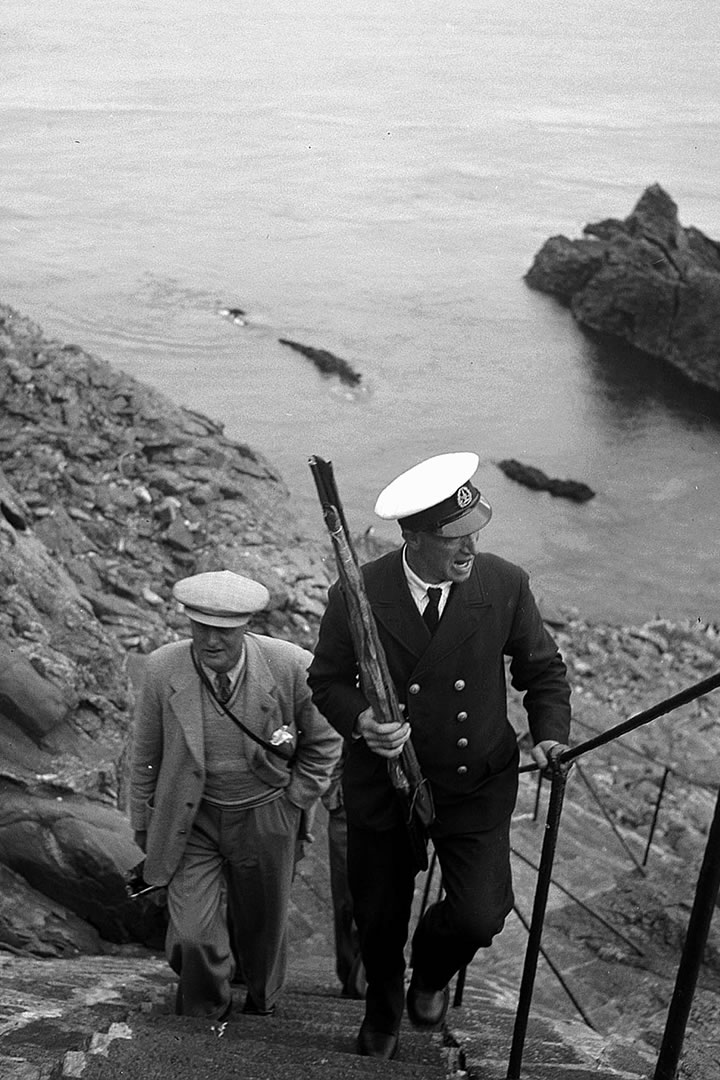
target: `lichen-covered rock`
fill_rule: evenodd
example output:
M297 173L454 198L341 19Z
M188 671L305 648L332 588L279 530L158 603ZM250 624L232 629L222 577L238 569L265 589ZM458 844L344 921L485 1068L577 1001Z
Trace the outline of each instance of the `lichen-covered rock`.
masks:
M677 205L659 185L653 185L645 191L632 212L624 221L612 219L585 226L583 239L570 240L560 235L547 240L524 278L531 287L547 292L568 303L575 318L587 328L622 339L648 355L667 361L694 382L720 392L720 245L692 227L684 228L679 222Z

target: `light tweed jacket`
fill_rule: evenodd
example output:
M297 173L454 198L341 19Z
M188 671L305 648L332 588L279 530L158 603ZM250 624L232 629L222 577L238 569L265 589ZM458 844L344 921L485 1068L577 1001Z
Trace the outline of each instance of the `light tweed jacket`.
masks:
M149 657L136 707L131 772L130 820L134 830L148 832L144 876L148 883L162 885L170 880L180 861L202 797L205 781L201 684L191 658L189 640L161 646ZM286 788L286 798L305 811L324 793L341 753L342 741L313 705L305 677L312 655L291 642L247 633L246 695L247 711L240 719L267 743L284 724L293 736L294 758L286 762L245 736L245 749L251 769L259 779L277 788Z

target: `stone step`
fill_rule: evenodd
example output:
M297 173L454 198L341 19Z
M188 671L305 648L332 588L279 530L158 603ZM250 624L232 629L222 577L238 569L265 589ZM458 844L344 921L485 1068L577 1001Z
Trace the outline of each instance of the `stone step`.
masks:
M18 984L28 1006L33 992L45 1006L27 1023L28 1012L3 1034L0 1073L4 1080L37 1080L41 1077L90 1080L268 1080L324 1080L381 1076L427 1080L445 1080L464 1071L468 1080L505 1080L515 1018L513 1005L497 1005L489 988L466 987L463 1007L450 1009L446 1034L423 1034L403 1023L399 1056L389 1063L368 1060L355 1055L355 1038L364 1010L362 1002L345 999L314 975L292 980L275 1017L254 1017L235 1010L224 1027L198 1019L176 1017L172 1011L174 981L159 962L145 962L142 976L119 962L110 962L116 993L107 1000L111 974L100 967L69 964L63 967L49 1002L44 996L49 984L40 978L43 965L32 964ZM523 1080L644 1080L653 1073L654 1054L629 1040L598 1036L582 1024L563 1022L532 1014L529 1020L521 1073Z
M611 1036L599 1035L582 1023L557 1020L531 1014L528 1021L525 1041L521 1051L523 1080L646 1080L653 1073L657 1052L640 1041ZM466 1071L468 1080L506 1080L515 1024L515 1011L490 1005L483 994L476 994L470 990L461 1009L453 1009L450 1023L460 1066Z
M442 1048L442 1036L417 1032L403 1024L399 1053L391 1063L358 1057L355 1052L355 1039L363 1011L362 1003L297 992L286 994L281 1009L275 1017L259 1017L233 1013L227 1023L219 1026L200 1019L158 1014L134 1014L124 1023L109 1029L110 1040L98 1039L82 1053L65 1054L63 1077L82 1076L82 1080L227 1080L240 1077L244 1080L336 1080L341 1076L346 1078L384 1076L410 1080L447 1080Z

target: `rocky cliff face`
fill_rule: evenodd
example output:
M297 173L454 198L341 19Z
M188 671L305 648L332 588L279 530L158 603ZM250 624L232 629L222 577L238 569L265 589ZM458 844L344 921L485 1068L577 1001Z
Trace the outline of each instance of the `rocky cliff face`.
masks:
M228 567L262 580L271 591L271 606L255 623L257 630L310 644L328 583L324 558L297 535L284 486L270 465L248 447L225 437L221 426L170 401L79 349L46 340L38 328L7 307L0 307L0 875L0 943L49 955L100 948L100 938L115 941L142 935L146 910L125 900L122 874L139 859L124 813L124 766L132 704L132 674L141 668L143 656L161 643L187 633L187 622L169 596L174 580L197 571Z
M584 326L627 342L647 354L669 362L696 383L720 392L720 245L695 228L680 226L677 205L659 185L653 185L644 192L631 214L623 220L611 219L584 226L584 239L570 240L563 236L551 237L537 254L525 280L532 287L552 294L569 305L575 318Z

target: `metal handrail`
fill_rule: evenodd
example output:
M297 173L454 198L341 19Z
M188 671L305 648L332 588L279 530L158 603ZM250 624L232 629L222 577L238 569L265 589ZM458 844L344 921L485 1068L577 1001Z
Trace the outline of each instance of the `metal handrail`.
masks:
M628 743L625 747L625 751L660 769L668 769L685 783L703 790L714 790L714 785L685 773L675 762L670 763L657 757L641 748ZM601 733L597 728L582 717L573 715L573 725L582 727L596 735Z
M567 778L567 769L561 765L561 754L553 754L552 748L548 756L552 782L531 922L529 930L519 997L507 1074L508 1080L519 1080L522 1057L528 1022L548 895Z
M578 757L612 741L720 687L720 671L575 747L549 754L548 770L551 777L551 790L531 924L529 933L506 1080L520 1080L520 1071L545 914L569 765ZM688 958L681 961L682 975L678 970L678 985L671 1009L678 1015L673 1016L673 1034L667 1038L673 1045L666 1052L667 1063L662 1068L673 1069L672 1059L676 1052L679 1056L677 1032L681 1029L680 1044L689 1012L688 993L691 1002L697 973L709 927L709 920L720 883L720 855L717 851L720 838L720 809L716 812L717 838L714 820L691 920L694 939ZM709 916L706 911L708 898L698 899L701 883L706 892L714 892ZM657 1073L655 1080L673 1080L674 1072ZM711 839L715 845L716 867L708 854ZM520 768L522 773L538 768L535 764ZM696 907L700 913L695 917ZM705 863L711 867L706 871Z
M669 762L650 754L640 746L635 746L631 743L625 743L625 752L640 758L649 765L653 765L658 769L670 769L678 774L679 779L695 787L702 787L706 789L712 786L704 781L688 775L680 769L675 761ZM594 735L600 734L599 729L581 716L573 716L572 723L574 728L582 727Z
M675 1080L691 1005L713 914L720 890L720 789L710 829L697 885L685 943L676 978L675 988L668 1013L664 1035L656 1068L654 1080Z
M591 750L608 743L672 711L701 697L720 686L720 671L713 675L658 703L650 708L632 716L627 720L588 740L563 752L560 758L560 763L567 764Z

